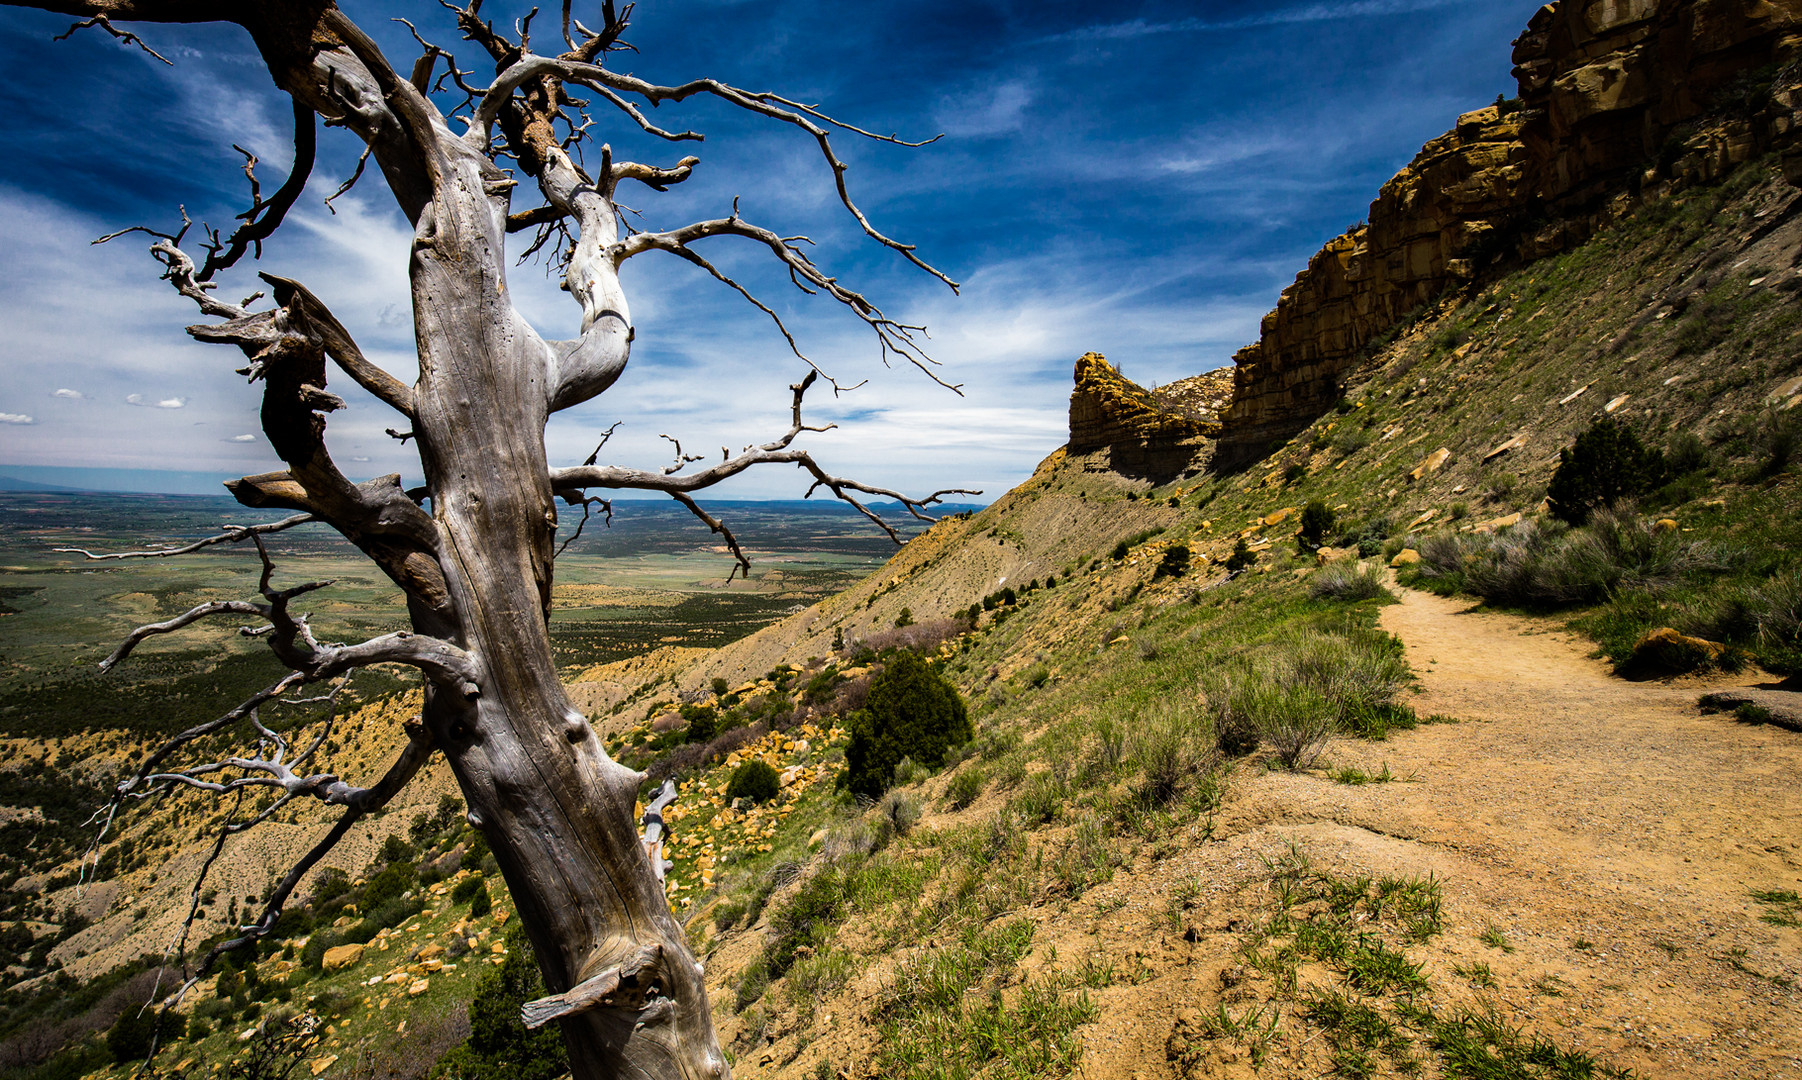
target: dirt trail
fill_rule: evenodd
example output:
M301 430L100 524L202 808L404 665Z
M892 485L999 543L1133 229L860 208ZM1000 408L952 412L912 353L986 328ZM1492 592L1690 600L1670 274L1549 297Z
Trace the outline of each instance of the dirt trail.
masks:
M1402 603L1384 610L1382 624L1402 639L1423 687L1416 710L1461 718L1456 725L1430 726L1381 744L1336 743L1333 761L1374 768L1384 761L1411 782L1343 789L1329 813L1348 849L1384 847L1373 832L1440 850L1450 896L1463 896L1462 910L1489 912L1516 952L1478 946L1505 985L1525 981L1536 989L1511 1001L1522 1013L1571 1028L1566 1037L1652 1075L1802 1076L1802 929L1763 922L1753 890L1802 890L1802 735L1698 713L1695 699L1711 685L1751 685L1757 678L1633 683L1613 677L1585 643L1543 621L1471 610L1469 604L1402 589ZM1336 831L1315 827L1321 841Z

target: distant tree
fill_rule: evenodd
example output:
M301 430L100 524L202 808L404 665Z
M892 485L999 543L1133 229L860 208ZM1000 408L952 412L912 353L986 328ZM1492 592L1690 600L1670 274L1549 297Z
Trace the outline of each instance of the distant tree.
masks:
M957 690L928 663L911 651L898 652L871 684L866 705L851 716L851 741L847 751L847 771L842 782L854 794L875 799L891 784L896 766L905 758L934 768L943 762L946 751L974 737L967 708Z
M955 288L912 248L881 233L852 200L832 133L901 143L839 122L810 104L705 78L660 86L612 67L632 5L587 4L592 30L564 11L556 28L447 2L457 33L486 59L465 68L411 26L422 53L397 69L362 27L335 3L197 3L192 0L35 0L35 4L150 52L121 22L237 24L246 32L293 115L293 170L275 190L265 190L246 161L251 203L230 230L137 228L169 283L205 317L190 334L243 352L242 374L263 384L262 429L286 468L226 485L243 505L290 515L177 547L88 558L160 557L226 542L254 544L264 565L256 599L212 601L133 632L101 666L110 670L145 639L218 616L244 622L289 671L227 713L169 741L118 782L108 814L176 788L219 795L251 816L226 815L222 837L254 827L290 799L317 798L344 814L291 868L243 932L213 947L200 968L269 934L303 876L365 816L380 810L438 753L460 784L469 823L488 839L554 998L539 1017L560 1021L575 1080L627 1075L657 1080L716 1076L725 1070L701 976L632 815L642 775L612 759L562 688L549 630L560 502L583 513L612 505L594 492L649 491L672 497L723 538L741 573L749 564L731 530L693 497L758 465L791 465L898 539L861 497L893 498L919 519L950 490L919 499L830 474L793 441L807 431L800 408L820 369L792 385L791 423L782 435L695 470L678 443L673 466L638 468L588 460L565 468L552 465L543 435L553 415L597 399L623 375L635 333L620 266L651 251L674 255L751 298L699 250L716 237L752 242L803 290L838 302L876 334L881 348L934 375L918 328L895 320L814 261L808 242L730 214L664 231L633 229L615 195L625 182L659 193L690 178L699 158L658 165L616 159L588 105L607 110L635 135L689 143L700 134L657 127L642 106L672 107L696 97L794 129L821 152L842 204L863 234ZM419 379L408 386L374 363L323 299L294 279L263 272L263 290L220 288L229 269L264 248L309 185L321 119L365 149L407 225L407 242L393 253L408 273ZM361 550L403 593L410 627L349 645L319 640L292 603L329 582L277 585L266 535L321 522ZM423 682L422 709L386 774L356 782L318 767L333 722L322 709L307 727L263 725L258 708L312 688L329 697L356 671L381 664L415 669ZM326 416L346 403L325 388L332 364L397 416L391 435L418 451L422 486L408 488L396 473L357 484L338 468L325 440ZM508 236L532 230L572 301L573 336L555 341L515 306ZM791 341L773 306L751 299ZM111 169L132 158L96 147ZM764 167L788 169L784 156L757 155Z
M1559 463L1548 485L1547 498L1552 515L1573 525L1585 524L1594 510L1648 495L1666 482L1670 473L1661 450L1646 447L1630 427L1611 416L1604 415L1578 436L1572 447L1560 450Z
M914 619L910 608L903 607L897 617L894 624L896 628L903 628L914 624Z

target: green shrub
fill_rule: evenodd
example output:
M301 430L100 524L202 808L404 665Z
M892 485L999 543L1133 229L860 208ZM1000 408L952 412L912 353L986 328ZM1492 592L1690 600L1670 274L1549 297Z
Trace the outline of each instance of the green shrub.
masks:
M684 731L684 740L689 743L704 743L712 740L719 732L719 719L717 710L710 706L694 704L683 704L679 711L687 725Z
M1596 510L1585 529L1569 530L1562 523L1529 521L1493 534L1435 534L1420 543L1421 561L1410 571L1416 581L1440 592L1467 592L1498 604L1533 607L1556 607L1600 602L1625 590L1664 587L1695 574L1728 569L1735 560L1731 553L1706 543L1688 540L1678 531L1660 530L1651 522L1626 510Z
M1165 549L1159 564L1154 573L1154 580L1169 577L1184 577L1190 570L1191 551L1187 546L1178 544Z
M942 764L947 750L968 741L973 735L966 706L955 688L925 661L910 651L897 654L871 683L865 707L851 715L851 740L846 757L848 767L842 783L855 795L878 798L891 782L896 765L905 757L932 768Z
M456 884L451 890L450 897L453 903L464 903L469 901L479 892L485 891L485 880L482 874L477 873L469 876Z
M1300 521L1299 538L1311 548L1318 548L1336 523L1336 515L1323 501L1316 499L1308 502L1303 510Z
M1140 779L1134 794L1143 806L1160 807L1172 801L1190 780L1209 771L1215 763L1214 746L1216 736L1208 716L1191 705L1170 704L1155 708L1137 717L1131 725L1124 751L1125 758L1137 767Z
M530 1032L520 1020L521 1005L548 993L536 965L535 953L517 921L507 935L507 956L499 967L482 975L469 1006L470 1036L451 1050L432 1068L433 1077L478 1078L482 1080L552 1080L570 1069L561 1031L555 1024Z
M1373 567L1361 571L1354 562L1346 561L1329 565L1315 575L1310 585L1310 595L1316 599L1329 599L1351 602L1390 597L1379 572Z
M1292 485L1306 477L1308 472L1306 464L1296 463L1288 466L1284 471L1283 480L1284 485Z
M894 625L897 628L903 628L909 626L914 625L914 618L910 608L903 607L895 620Z
M775 797L779 792L780 780L774 768L760 759L753 758L740 764L735 770L728 784L727 799L747 798L754 802L763 802Z
M370 878L363 888L358 903L360 910L367 912L390 900L397 898L411 888L417 876L417 866L407 862L394 862Z
M986 785L986 776L981 768L973 764L953 775L947 785L945 795L948 806L953 810L960 810L972 804L982 793Z
M1237 541L1225 565L1229 573L1251 566L1256 560L1256 556L1249 549L1246 539L1242 536Z
M173 1012L162 1019L159 1032L159 1009L151 1004L132 1004L127 1006L106 1034L106 1044L115 1061L121 1063L143 1060L149 1056L154 1043L164 1044L182 1039L186 1030L186 1016Z
M1608 415L1597 419L1588 430L1579 435L1571 448L1561 450L1559 464L1551 479L1547 493L1552 515L1572 525L1582 525L1598 509L1612 507L1619 501L1640 499L1664 485L1670 473L1662 451L1645 447L1630 427Z

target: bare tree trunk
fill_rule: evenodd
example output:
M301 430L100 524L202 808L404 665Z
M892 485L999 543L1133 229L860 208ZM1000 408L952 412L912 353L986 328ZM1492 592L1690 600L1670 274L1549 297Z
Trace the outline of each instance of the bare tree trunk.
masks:
M433 748L444 753L504 875L553 995L525 1009L528 1024L560 1020L576 1080L634 1077L704 1080L727 1077L701 975L633 821L641 774L612 760L560 686L548 633L558 499L588 509L590 488L660 491L685 504L748 565L731 531L697 505L691 495L758 464L792 464L895 536L856 493L894 497L918 517L947 490L919 500L830 475L792 442L802 431L801 402L818 369L794 386L793 420L786 435L692 473L687 454L660 472L597 464L552 469L543 442L549 415L602 394L624 370L633 333L617 267L626 259L653 249L681 256L776 315L692 248L702 238L737 235L769 249L799 286L835 298L875 331L882 346L931 373L913 333L818 268L793 239L731 217L621 239L612 190L626 178L660 191L687 178L698 158L664 168L614 160L604 145L593 177L569 157L589 126L565 115L567 82L588 88L646 132L677 142L700 136L657 129L628 98L654 105L704 94L808 133L832 169L842 201L867 235L947 281L905 246L877 232L848 196L826 126L893 143L770 93L750 93L707 79L664 88L601 66L626 24L608 0L602 30L588 31L563 11L565 54L533 56L523 21L512 41L479 17L480 0L457 12L458 27L496 63L492 84L472 87L448 53L420 39L424 53L402 79L365 34L330 3L231 5L204 0L38 0L148 50L111 19L238 22L252 33L277 83L294 98L296 170L271 199L256 198L231 237L208 233L199 267L180 247L185 234L146 230L173 286L215 321L188 328L197 339L237 345L250 361L241 372L264 382L263 429L288 469L228 484L242 504L301 511L285 521L230 530L216 541L255 541L263 558L262 601L214 602L134 632L103 666L123 661L139 641L216 615L261 616L270 624L255 631L294 672L235 709L173 738L118 787L108 819L126 799L177 786L226 794L252 786L281 789L272 808L221 833L252 827L294 797L316 797L347 811L276 889L260 919L201 963L268 934L300 879L363 814L382 805L410 779ZM409 388L370 363L322 302L298 283L265 274L278 306L261 312L216 298L212 279L270 236L306 184L317 116L349 129L365 142L415 233L409 263L420 378ZM373 663L412 664L427 681L422 723L389 773L367 788L304 770L325 742L331 723L304 748L257 720L260 704ZM324 582L278 589L261 536L308 520L328 523L372 558L405 592L414 631L347 646L319 642L287 603ZM411 422L427 485L406 493L395 475L355 485L339 473L324 444L325 415L344 403L325 389L329 361ZM580 337L548 342L513 308L505 274L508 233L536 227L563 260L566 288L582 309ZM179 769L167 763L197 740L248 725L257 753ZM466 134L452 134L430 88L440 58L462 96ZM513 213L516 180L495 164L494 129L546 205ZM194 546L105 557L165 556Z

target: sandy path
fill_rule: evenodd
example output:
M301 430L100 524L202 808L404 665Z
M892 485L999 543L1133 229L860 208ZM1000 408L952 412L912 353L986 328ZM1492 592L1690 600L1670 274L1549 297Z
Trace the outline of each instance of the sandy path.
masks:
M1459 724L1427 727L1382 744L1335 745L1334 760L1373 767L1383 761L1415 782L1343 789L1343 811L1328 816L1351 830L1344 842L1355 847L1363 830L1426 845L1443 853L1449 893L1491 915L1517 949L1510 955L1480 945L1468 953L1551 991L1510 995L1522 1014L1568 1026L1570 1038L1653 1075L1802 1076L1802 930L1764 923L1751 890L1802 890L1802 735L1698 713L1699 683L1632 683L1612 677L1586 644L1538 620L1469 610L1469 604L1404 590L1402 603L1384 610L1382 624L1401 638L1424 687L1416 709L1460 717Z

